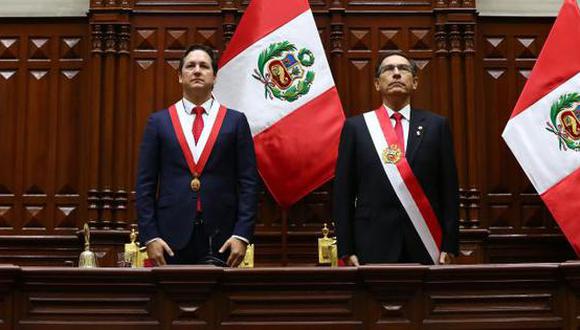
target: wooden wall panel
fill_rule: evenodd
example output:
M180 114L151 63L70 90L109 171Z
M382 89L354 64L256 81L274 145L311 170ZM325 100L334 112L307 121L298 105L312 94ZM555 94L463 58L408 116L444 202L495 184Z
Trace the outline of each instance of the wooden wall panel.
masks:
M16 173L15 158L10 156L16 155L16 139L17 129L18 99L17 94L18 74L16 69L0 70L0 99L3 100L3 109L0 113L0 130L2 138L0 140L0 166L3 169L0 172L0 194L14 194L16 189L15 175Z
M540 258L546 256L540 247L545 245L532 245L544 240L548 243L554 235L559 236L560 232L551 216L501 137L502 132L520 93L523 88L551 26L552 19L543 18L528 19L522 18L508 21L498 18L486 18L479 21L479 43L482 49L478 54L483 79L480 85L478 108L483 126L480 136L487 142L481 144L477 151L482 155L480 159L481 176L479 180L481 188L481 211L482 225L490 229L490 240L494 244L513 246L521 243L520 237L534 238L529 247ZM489 261L518 260L517 254L524 252L516 248L505 249L500 253L491 248L489 255ZM554 246L552 251L557 251L567 257L571 257L570 248L566 242L559 247Z
M381 53L401 49L409 53L418 63L420 70L420 82L418 90L413 99L414 106L439 112L441 109L434 109L434 90L431 83L437 79L434 73L434 66L430 64L434 51L434 38L432 16L419 14L409 17L388 13L380 15L368 15L354 14L346 17L344 42L347 65L346 74L338 79L345 81L348 87L346 95L341 95L345 108L345 112L349 115L356 115L378 107L382 103L373 83L376 63Z
M136 222L134 189L140 140L149 114L166 107L181 97L181 88L177 79L178 60L190 43L203 43L224 51L249 1L91 1L91 9L86 18L9 19L0 23L0 207L0 235L53 237L65 237L68 258L74 233L87 220L95 230L94 238L108 257L113 249L106 244L120 244L127 240L127 228ZM419 86L412 105L447 116L452 127L460 179L460 205L462 233L462 256L466 262L541 260L562 260L572 255L551 217L500 136L542 46L553 19L543 18L479 18L471 0L387 1L333 0L310 0L311 5L346 115L352 116L377 107L382 102L374 87L374 69L380 53L400 49L407 51L419 64ZM287 210L280 209L266 190L260 196L256 240L258 248L256 260L260 265L313 264L316 260L315 243L324 222L332 228L332 182L328 182ZM7 251L19 251L15 239L6 244Z
M550 20L543 20L544 24L535 24L528 20L522 19L513 23L506 23L497 19L484 19L480 25L480 44L484 47L480 53L484 75L480 107L484 114L483 123L485 128L483 135L488 142L482 145L481 151L485 156L482 166L486 170L481 181L484 189L482 198L484 206L483 217L489 219L491 228L495 227L493 222L503 223L502 227L519 232L523 232L524 223L528 222L529 211L525 217L521 209L541 204L539 198L534 197L535 191L505 144L501 139L501 134L538 54L538 49L543 43L550 26ZM509 208L509 214L504 214L504 218L485 215L485 205L491 209L501 206ZM545 226L545 220L540 220L537 227L544 226L547 231L551 231L553 226Z
M0 71L0 100L4 100L0 112L0 211L0 230L12 230L18 217L17 202L17 178L16 174L17 168L17 131L19 107L18 96L18 72L16 68L5 69ZM8 44L15 46L18 39L1 39L0 45ZM10 55L4 55L4 58L12 56Z
M83 112L85 108L85 100L82 96L85 92L83 88L84 75L80 70L70 69L61 70L58 78L59 94L55 130L56 134L55 145L56 160L55 173L55 203L54 226L55 230L76 230L85 221L80 216L82 212L79 206L85 203L80 198L84 195L82 170L84 163L82 155L84 150L83 125ZM70 141L77 141L75 144Z
M50 83L51 75L48 70L42 69L35 69L27 72L26 77L26 83L29 97L25 108L24 119L26 123L25 130L20 132L21 136L24 140L24 164L23 189L25 194L34 195L46 195L50 191L49 182L50 176L46 173L51 169L49 166L49 154L50 146L49 144L51 132L49 125L54 116L46 116L53 111L48 103L51 85Z
M86 197L86 186L84 182L83 157L88 152L85 144L84 128L87 124L84 119L83 111L87 101L86 79L82 69L86 59L86 19L63 19L59 22L38 20L24 24L19 20L6 20L1 24L0 35L0 95L1 121L3 136L0 146L5 155L0 166L2 178L0 197L0 218L3 223L0 227L0 234L29 235L73 234L85 219Z

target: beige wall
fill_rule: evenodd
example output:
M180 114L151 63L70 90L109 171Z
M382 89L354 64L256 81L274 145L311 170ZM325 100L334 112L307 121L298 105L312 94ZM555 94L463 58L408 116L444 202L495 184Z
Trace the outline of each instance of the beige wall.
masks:
M0 16L6 17L47 16L85 16L89 6L89 0L0 0ZM477 7L480 15L487 16L555 16L563 0L476 0Z
M564 0L476 0L476 5L480 15L485 16L556 16L560 7Z
M89 6L89 0L0 0L0 17L30 17L71 16L86 16Z

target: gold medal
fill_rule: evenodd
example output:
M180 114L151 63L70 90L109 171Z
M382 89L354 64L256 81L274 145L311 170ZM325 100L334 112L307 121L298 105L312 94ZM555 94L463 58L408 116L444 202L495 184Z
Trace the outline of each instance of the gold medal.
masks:
M198 177L194 177L191 181L190 185L192 190L196 192L200 191L201 183Z
M382 154L383 162L386 164L397 164L400 160L402 156L402 154L401 150L398 145L394 144L384 149Z

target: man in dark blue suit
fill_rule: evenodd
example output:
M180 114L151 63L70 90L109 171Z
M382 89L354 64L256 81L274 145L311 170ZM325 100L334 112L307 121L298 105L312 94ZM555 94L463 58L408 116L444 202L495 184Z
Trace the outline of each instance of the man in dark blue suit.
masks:
M246 246L252 238L257 210L257 195L258 179L253 141L248 123L243 113L228 109L213 98L212 91L217 72L217 61L214 50L202 45L192 45L184 54L180 61L178 77L183 89L183 98L168 108L152 114L145 129L140 149L136 194L140 239L147 247L148 256L158 265L206 263L220 259L232 267L239 265L245 254Z
M458 182L451 133L446 118L429 112L410 108L411 95L418 85L417 66L409 57L402 53L389 53L378 62L375 79L375 88L381 94L383 105L375 111L348 118L342 131L336 170L333 211L336 224L338 252L345 264L357 266L361 264L406 262L427 264L450 263L458 251Z

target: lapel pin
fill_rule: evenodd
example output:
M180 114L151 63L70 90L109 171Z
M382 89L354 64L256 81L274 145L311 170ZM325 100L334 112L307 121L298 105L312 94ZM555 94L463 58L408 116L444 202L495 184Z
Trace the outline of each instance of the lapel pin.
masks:
M423 126L418 126L418 130L416 131L416 135L419 136L421 135L423 130Z

